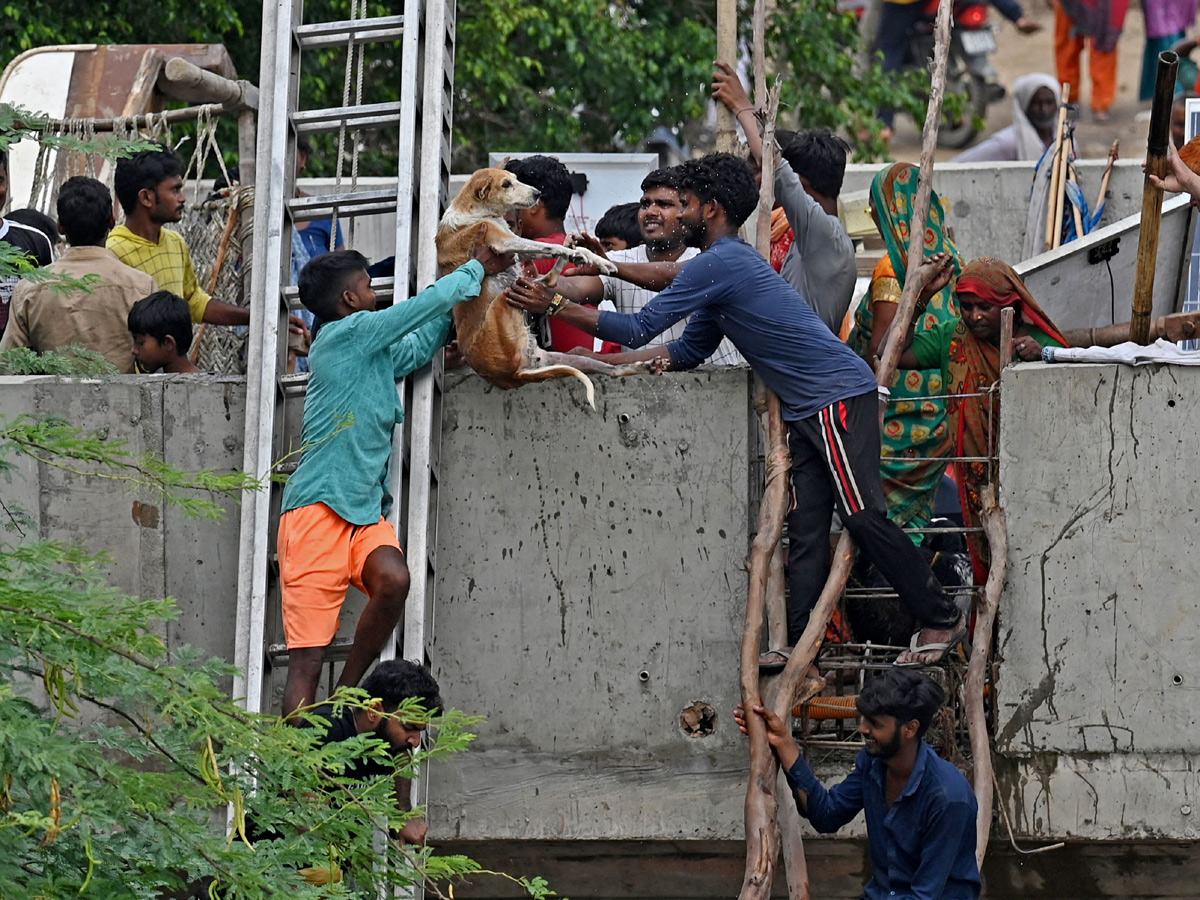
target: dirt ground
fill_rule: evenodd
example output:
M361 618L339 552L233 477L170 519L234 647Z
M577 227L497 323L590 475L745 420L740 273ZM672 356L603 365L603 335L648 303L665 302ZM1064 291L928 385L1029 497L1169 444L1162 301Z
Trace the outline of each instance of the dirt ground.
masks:
M1118 47L1118 87L1110 121L1097 123L1090 113L1090 79L1087 74L1088 58L1086 49L1083 58L1084 88L1076 133L1079 154L1085 158L1104 158L1113 140L1119 138L1121 158L1144 158L1150 103L1137 101L1144 44L1144 22L1140 6L1131 6ZM1010 89L1015 79L1025 74L1041 71L1056 76L1053 48L1054 12L1045 0L1021 0L1026 13L1044 26L1043 31L1027 36L1021 34L993 8L989 18L996 27L997 52L991 57L1001 84ZM892 156L916 162L920 151L920 126L900 115L896 123L896 134L891 144ZM988 128L979 139L1012 123L1012 93L989 107ZM938 150L937 161L951 161L959 151Z

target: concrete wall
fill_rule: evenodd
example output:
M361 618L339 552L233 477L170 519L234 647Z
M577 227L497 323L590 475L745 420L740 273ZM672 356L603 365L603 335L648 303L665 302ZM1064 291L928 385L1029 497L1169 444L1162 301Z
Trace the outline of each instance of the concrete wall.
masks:
M1075 241L1014 266L1050 318L1062 329L1094 327L1129 321L1131 317L1141 226L1139 213L1099 229ZM1165 201L1160 225L1153 294L1153 316L1160 316L1181 310L1187 284L1187 267L1191 252L1195 219L1187 196L1178 196ZM1090 261L1089 250L1118 241L1118 254L1106 263Z
M93 552L107 552L112 559L110 582L124 592L149 597L173 596L179 600L181 616L163 627L169 648L190 644L232 660L238 544L238 510L233 501L220 501L226 515L221 521L190 519L149 490L131 490L119 483L85 478L14 455L17 469L10 481L0 480L0 492L7 507L24 509L34 520L27 537L80 542ZM171 466L187 470L235 471L241 468L245 406L244 378L185 374L181 376L121 376L101 381L79 382L48 377L0 377L0 418L59 416L87 432L98 432L113 441L123 440L132 454L157 453Z
M576 384L559 381L500 393L469 374L447 379L437 606L429 657L450 701L488 716L473 750L430 771L430 822L438 841L588 841L731 842L741 838L745 748L731 721L745 581L753 458L749 372L744 369L597 382L597 411L588 409ZM1004 803L1022 837L1116 840L1195 838L1200 781L1194 755L1200 670L1200 563L1189 549L1200 515L1200 493L1188 473L1200 424L1200 370L1029 364L1005 371L1000 477L1010 539L1009 574L999 638L997 763ZM72 540L114 555L113 583L131 593L178 596L185 614L165 629L171 646L189 643L230 656L236 579L236 510L219 523L192 521L154 499L21 460L2 498L34 516L29 535ZM0 378L0 416L58 414L185 468L233 469L240 463L244 388L238 379L203 376L125 376L102 383ZM680 728L680 713L699 700L717 713L712 735L691 738Z
M447 379L439 516L437 608L429 654L433 669L455 705L489 713L470 752L432 769L429 820L437 838L707 839L732 837L741 827L745 759L743 741L733 722L750 511L747 505L750 372L742 369L656 378L596 379L596 412L587 408L579 384L557 381L502 393L473 376ZM699 700L716 710L715 733L691 738L680 729L681 711Z
M1200 421L1200 372L1192 368L1030 364L1007 369L1002 383L1001 500L1008 518L1009 578L1002 603L997 750L1009 760L1003 780L1006 799L1020 832L1045 837L1065 835L1106 839L1149 836L1191 838L1200 833L1200 782L1195 757L1200 702L1200 559L1192 548L1200 519L1200 491L1190 473Z

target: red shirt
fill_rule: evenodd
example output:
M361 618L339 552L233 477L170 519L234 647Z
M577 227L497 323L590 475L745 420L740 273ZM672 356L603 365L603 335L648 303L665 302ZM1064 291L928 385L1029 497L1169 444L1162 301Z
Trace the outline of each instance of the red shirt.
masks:
M578 347L593 349L594 339L592 335L555 317L550 317L548 321L551 335L551 347L553 351L566 353ZM539 259L531 261L540 275L548 273L556 263L557 259ZM563 233L536 238L539 242L561 245L565 243L566 235ZM620 345L613 345L620 351Z

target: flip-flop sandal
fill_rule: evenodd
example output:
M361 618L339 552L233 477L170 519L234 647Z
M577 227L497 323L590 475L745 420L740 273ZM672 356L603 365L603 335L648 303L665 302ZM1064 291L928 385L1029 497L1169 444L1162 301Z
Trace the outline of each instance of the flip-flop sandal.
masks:
M782 672L786 666L792 654L792 650L781 648L770 650L760 655L759 660L759 671L762 673L772 674ZM781 661L775 660L764 662L764 658L772 655L776 655L782 658Z
M920 631L913 634L910 640L908 651L915 654L938 652L939 656L931 661L923 661L893 662L894 667L917 668L937 665L944 659L946 654L957 645L964 642L968 633L968 627L965 621L961 619L950 636L945 642L932 642L921 646L917 643L920 638ZM966 652L969 658L969 645Z

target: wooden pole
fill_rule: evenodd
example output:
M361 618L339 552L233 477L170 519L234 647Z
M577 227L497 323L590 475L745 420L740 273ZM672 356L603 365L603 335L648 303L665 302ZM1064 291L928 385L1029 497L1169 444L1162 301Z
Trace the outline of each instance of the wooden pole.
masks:
M1082 215L1078 205L1071 204L1074 225L1075 229L1076 239L1082 238L1084 236ZM1068 178L1070 182L1078 185L1078 180L1074 164L1068 161Z
M203 69L179 56L167 60L158 78L159 90L171 97L195 103L221 103L228 112L240 112L243 108L258 109L258 89L245 80L230 79Z
M1112 172L1116 161L1118 157L1119 147L1119 140L1114 140L1108 156L1108 161L1100 184L1100 188L1096 203L1093 209L1099 208L1105 201Z
M903 347L905 334L912 319L917 301L927 282L926 276L919 272L924 258L924 236L931 201L934 154L944 95L950 36L950 3L942 3L939 7L935 31L936 42L929 103L924 127L918 188L909 229L910 238L905 283L877 371L877 380L880 385L890 385Z
M1062 84L1055 142L1055 149L1051 164L1051 174L1050 191L1048 196L1047 213L1045 232L1044 249L1048 250L1054 247L1055 220L1054 216L1058 189L1059 160L1062 150L1065 134L1068 102L1070 86L1067 82ZM1061 215L1057 222L1057 227L1061 231Z
M765 393L768 446L766 461L766 485L760 508L758 530L751 550L750 581L744 625L739 674L741 700L745 709L763 704L758 659L772 566L780 545L790 479L790 454L778 396L768 389ZM776 789L778 769L761 717L749 716L750 768L744 807L747 861L740 897L744 900L769 900L781 846ZM778 82L766 93L757 246L765 258L770 256L770 216L774 201L774 131L781 88ZM788 857L794 860L796 852L793 841ZM804 867L802 845L799 866Z
M717 0L717 61L728 63L736 72L737 66L737 0ZM731 152L736 144L736 121L731 111L723 104L717 104L717 120L716 149L721 152Z
M1069 140L1069 125L1065 125L1066 131L1063 136L1059 155L1056 160L1055 191L1053 198L1053 222L1052 249L1060 248L1062 241L1062 221L1065 210L1066 186L1070 151Z
M1148 343L1151 316L1163 192L1151 182L1151 175L1163 178L1167 174L1170 115L1179 56L1169 50L1159 54L1147 146L1140 231L1130 333L1130 340L1140 344Z
M998 503L995 484L987 484L981 492L981 520L990 551L989 571L982 598L975 608L976 615L971 654L964 686L966 715L973 759L973 786L978 804L976 861L981 868L987 850L992 817L994 792L994 774L984 706L984 692L987 680L997 611L1006 576L1007 538L1004 512Z
M789 483L790 459L778 396L768 389L766 399L769 432L766 462L766 484L759 514L758 530L751 549L750 579L742 641L739 674L741 702L746 709L762 704L758 666L768 573L769 561L781 537ZM746 834L746 867L740 895L741 900L769 900L780 845L775 789L777 762L767 741L765 724L760 716L748 715L750 767L744 811Z
M1015 311L1012 307L1001 309L1001 331L999 348L1000 354L1000 368L1004 368L1010 364L1012 357L1012 343L1014 327Z
M1151 341L1161 338L1171 341L1180 341L1193 339L1200 335L1200 310L1172 314L1154 319L1151 324L1149 337ZM1067 330L1062 333L1069 347L1110 347L1130 340L1130 323L1126 322L1102 327Z

